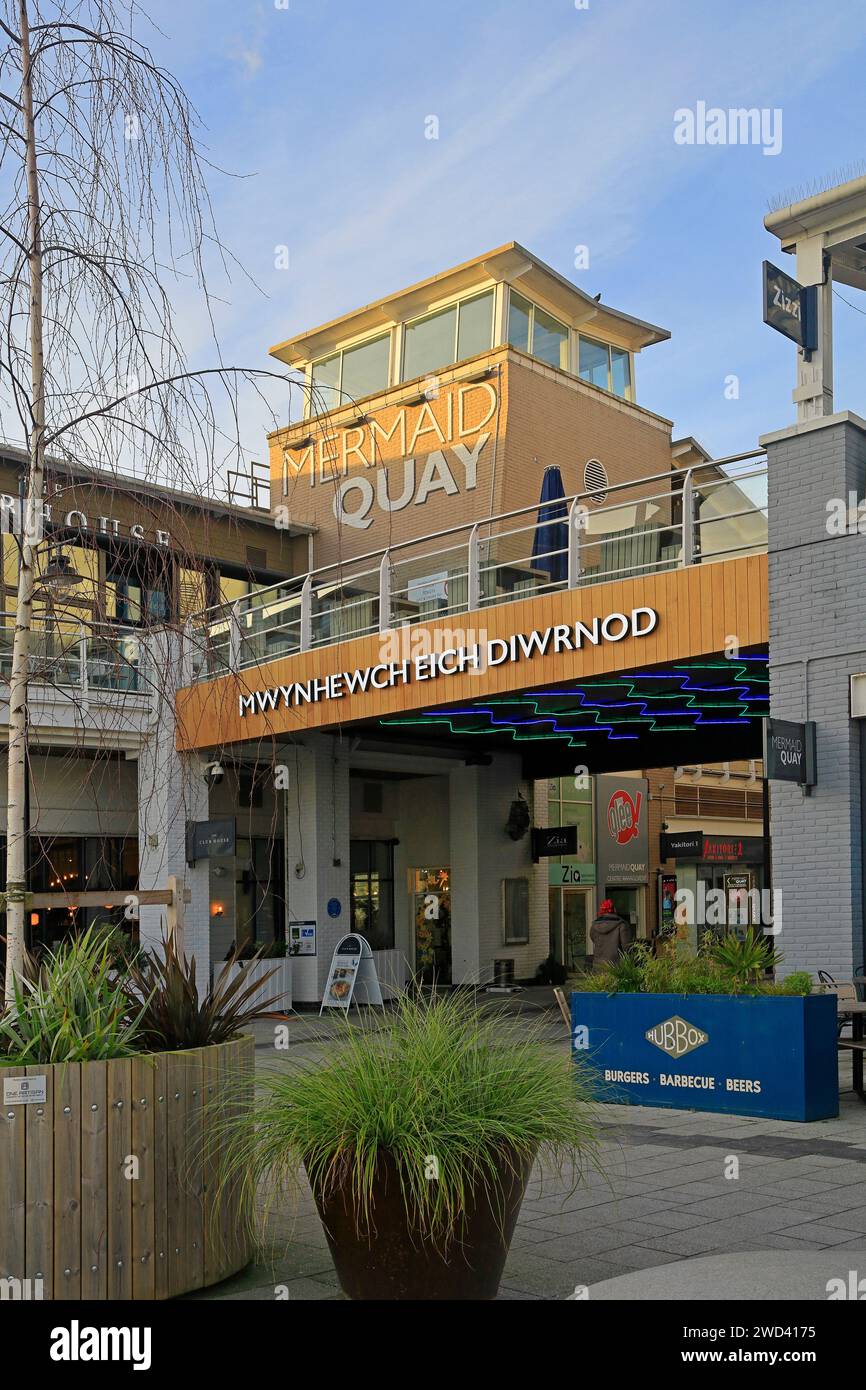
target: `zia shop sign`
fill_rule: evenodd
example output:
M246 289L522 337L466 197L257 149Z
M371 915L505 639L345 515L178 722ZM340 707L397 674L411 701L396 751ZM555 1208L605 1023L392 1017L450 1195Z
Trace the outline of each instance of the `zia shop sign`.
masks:
M239 716L263 714L279 709L342 699L347 696L422 682L554 654L579 651L586 644L615 643L627 637L639 639L649 636L658 625L658 611L645 607L636 607L627 614L616 612L584 622L554 625L547 628L444 651L426 653L399 661L382 662L345 672L339 672L239 695Z
M376 511L386 516L414 506L422 506L436 493L454 496L477 489L478 463L492 433L487 428L497 413L498 395L494 385L484 382L458 386L433 403L425 401L415 414L406 404L395 409L389 425L374 418L313 440L304 440L303 447L289 444L284 449L284 489L287 493L289 477L308 474L310 486L337 483L331 510L338 521L353 528L366 531L374 522ZM381 448L396 449L396 461L377 467ZM471 400L481 405L480 419L467 423L467 404Z

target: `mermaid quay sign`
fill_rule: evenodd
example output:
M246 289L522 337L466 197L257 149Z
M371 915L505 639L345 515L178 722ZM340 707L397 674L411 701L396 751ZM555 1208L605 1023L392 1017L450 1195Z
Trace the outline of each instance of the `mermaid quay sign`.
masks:
M627 637L644 638L658 626L658 613L652 608L636 607L627 614L614 612L586 623L563 624L462 647L364 667L273 687L239 696L239 715L264 714L280 709L341 699L345 696L431 680L546 655L580 650L585 644L616 643Z
M461 385L436 400L436 410L428 400L414 413L405 405L396 408L389 426L375 418L307 443L302 450L289 445L284 450L284 489L287 493L290 478L308 474L310 486L337 483L332 507L335 517L344 524L363 531L373 525L375 509L385 515L423 504L438 491L451 497L477 488L479 459L492 434L487 428L496 414L498 399L494 385L485 382ZM397 449L397 460L386 466L377 466L380 447ZM467 422L480 411L480 418Z

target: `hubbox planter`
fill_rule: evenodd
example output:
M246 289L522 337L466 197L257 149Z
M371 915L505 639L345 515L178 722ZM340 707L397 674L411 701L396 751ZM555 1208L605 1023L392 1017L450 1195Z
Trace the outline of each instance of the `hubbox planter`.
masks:
M81 1300L162 1299L212 1285L242 1268L251 1258L252 1244L237 1181L224 1182L220 1125L252 1109L254 1046L252 1035L229 1042L185 1051L147 1054L117 1060L0 1067L0 1083L9 1097L31 1094L45 1099L11 1100L0 1109L0 1278L13 1281L7 1288L25 1287L24 1297ZM15 1079L28 1081L28 1088L15 1087Z
M374 1190L371 1236L357 1232L355 1204L348 1183L331 1188L326 1196L314 1193L341 1287L352 1300L495 1300L532 1164L512 1153L499 1164L499 1185L494 1197L482 1181L467 1194L466 1219L460 1240L452 1240L445 1251L422 1239L407 1219L396 1166L387 1153L379 1154Z
M629 993L606 994L576 991L572 993L572 1050L595 1070L603 1100L802 1121L826 1119L838 1115L837 1007L834 995L766 996Z

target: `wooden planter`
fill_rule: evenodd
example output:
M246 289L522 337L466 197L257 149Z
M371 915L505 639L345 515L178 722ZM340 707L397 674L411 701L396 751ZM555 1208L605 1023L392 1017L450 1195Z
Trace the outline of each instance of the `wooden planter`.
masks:
M237 1184L221 1189L220 1121L252 1108L254 1040L249 1036L225 1044L111 1061L0 1067L0 1080L45 1077L45 1102L3 1103L0 1120L0 1278L41 1281L43 1299L147 1300L167 1298L214 1284L242 1268L250 1260L252 1243Z

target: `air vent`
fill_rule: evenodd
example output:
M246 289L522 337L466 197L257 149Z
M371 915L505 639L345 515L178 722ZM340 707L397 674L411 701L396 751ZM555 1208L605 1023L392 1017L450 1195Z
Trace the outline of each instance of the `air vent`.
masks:
M383 810L383 784L379 782L364 782L362 796L362 808L365 813L381 814Z
M595 505L603 505L606 500L609 483L607 472L603 464L600 460L594 458L587 461L584 468L584 491L588 496L588 500Z
M265 569L268 565L268 560L267 551L261 548L247 545L246 550L246 556L248 565L253 568Z

